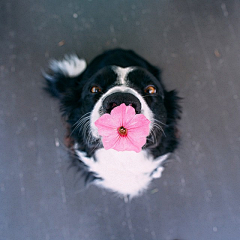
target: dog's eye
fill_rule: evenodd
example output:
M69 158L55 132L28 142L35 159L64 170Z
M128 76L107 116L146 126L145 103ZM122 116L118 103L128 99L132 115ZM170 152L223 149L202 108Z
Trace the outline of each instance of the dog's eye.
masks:
M92 92L90 93L98 93L102 91L100 87L96 86L93 86L90 91Z
M144 93L151 94L155 94L156 92L156 88L154 86L150 85L151 86L147 86L144 91L146 92Z

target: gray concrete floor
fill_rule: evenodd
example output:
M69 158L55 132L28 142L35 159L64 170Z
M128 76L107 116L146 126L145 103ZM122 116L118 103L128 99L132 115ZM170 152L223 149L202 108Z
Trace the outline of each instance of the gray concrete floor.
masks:
M1 0L0 5L0 160L0 240L106 240L110 239L123 240L169 240L173 239L190 240L240 240L240 147L240 2L236 0L229 1L219 0L154 1L134 0L91 0L87 1L79 0L57 1L43 0ZM74 169L68 169L69 163L67 152L63 144L65 131L58 109L58 103L46 95L42 90L43 82L41 72L51 58L61 58L67 53L75 52L89 61L103 50L121 47L134 50L154 64L162 68L164 81L169 90L177 88L183 98L183 116L180 126L182 137L181 145L164 172L162 178L154 181L150 188L143 196L126 203L112 194L92 186L85 189L80 177Z

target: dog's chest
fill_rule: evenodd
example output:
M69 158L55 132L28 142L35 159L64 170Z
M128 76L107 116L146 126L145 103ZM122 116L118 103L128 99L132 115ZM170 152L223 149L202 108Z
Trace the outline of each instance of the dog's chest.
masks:
M136 153L131 151L122 152L118 152L114 150L110 149L110 150L101 149L96 151L95 155L96 161L92 160L94 159L85 157L83 152L76 151L82 161L89 167L89 171L93 172L98 177L102 179L96 182L96 184L109 189L120 194L133 196L137 195L146 189L153 178L160 177L163 167L160 166L162 161L168 157L166 156L160 157L159 159L153 160L153 157L145 151L141 151L140 153Z

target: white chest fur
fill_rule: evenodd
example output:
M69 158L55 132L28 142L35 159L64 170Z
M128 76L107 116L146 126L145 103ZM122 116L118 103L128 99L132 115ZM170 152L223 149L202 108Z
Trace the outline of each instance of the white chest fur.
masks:
M119 194L125 195L129 195L131 197L135 196L146 190L148 186L152 179L160 177L163 170L161 164L168 156L168 154L162 156L154 160L152 156L145 151L141 151L140 153L136 153L131 151L121 152L111 149L109 150L101 149L96 151L95 156L98 161L94 161L94 159L85 157L85 153L76 150L76 152L82 161L88 166L90 171L94 172L96 176L101 178L101 181L96 181L95 183L100 186L106 188Z

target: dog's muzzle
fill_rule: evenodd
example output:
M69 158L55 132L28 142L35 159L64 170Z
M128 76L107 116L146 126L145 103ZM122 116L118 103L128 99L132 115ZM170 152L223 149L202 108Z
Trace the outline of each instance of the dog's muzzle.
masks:
M110 113L112 110L114 108L121 105L123 103L127 106L132 106L135 110L137 115L141 113L141 104L138 98L132 94L131 93L127 93L117 92L108 96L104 99L103 104L102 103L104 113Z

